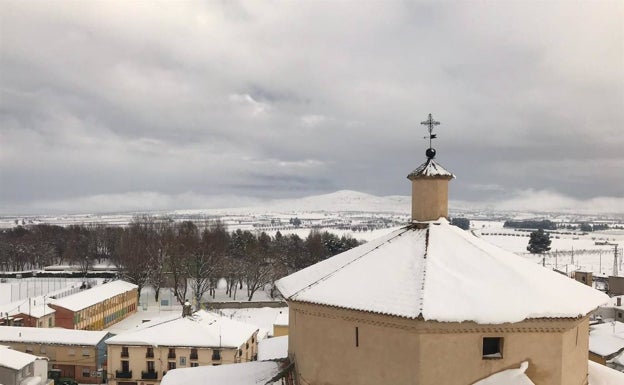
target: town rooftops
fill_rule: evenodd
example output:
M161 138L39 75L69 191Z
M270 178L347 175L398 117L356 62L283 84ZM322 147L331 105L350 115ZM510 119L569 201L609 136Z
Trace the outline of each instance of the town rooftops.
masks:
M287 300L311 303L429 321L453 322L472 321L481 324L498 324L536 318L577 318L587 314L609 299L606 295L585 285L547 269L521 257L492 245L457 227L450 225L445 218L435 221L413 224L311 266L279 280L275 284Z
M237 321L209 312L201 310L188 317L176 316L175 318L167 317L147 322L130 331L118 335L107 340L106 343L115 345L164 346L207 347L239 348L243 344L259 329L255 326Z
M15 342L22 343L68 345L91 346L95 346L107 336L109 332L103 331L88 331L59 328L42 328L26 327L0 326L0 342L4 343Z
M33 355L21 352L8 348L2 348L0 351L0 367L4 367L15 370L20 370L31 363L35 361L38 357Z
M101 302L107 299L132 290L138 288L138 286L134 284L120 280L115 281L96 286L92 288L58 299L51 301L51 304L60 307L73 311L79 311Z
M603 357L611 357L624 351L624 323L617 321L613 321L592 325L590 326L589 345L589 351Z

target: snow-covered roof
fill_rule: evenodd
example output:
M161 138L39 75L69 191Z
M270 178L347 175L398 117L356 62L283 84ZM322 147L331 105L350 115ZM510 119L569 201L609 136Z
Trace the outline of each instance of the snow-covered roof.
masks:
M162 380L160 385L179 385L200 384L223 385L263 385L271 383L270 380L276 376L281 370L280 363L271 361L256 361L258 362L241 363L237 364L214 366L202 366L191 368L169 370Z
M4 343L11 342L33 343L65 345L95 346L109 334L104 331L89 331L59 328L40 328L26 327L0 326L0 342Z
M590 326L589 345L589 351L600 356L605 357L624 351L624 323L617 321L592 325Z
M262 361L267 360L283 359L288 357L288 336L282 336L278 337L268 338L260 341L258 345L258 360Z
M45 301L42 295L38 297L31 298L29 303L29 298L1 305L0 306L0 314L4 314L8 313L10 317L19 314L25 314L36 318L40 318L46 315L52 314L56 311L48 306L48 305L51 300L49 298L44 306Z
M54 305L65 308L72 311L79 311L108 299L132 290L138 288L138 286L134 284L120 280L115 281L96 286L92 288L55 300L51 302Z
M455 178L454 175L432 159L428 159L425 163L422 164L417 168L409 174L407 178L411 180L411 179L419 177L436 177Z
M535 385L525 373L529 363L525 361L521 365L519 369L510 369L499 372L492 375L487 378L472 384L475 385ZM624 384L624 373L618 371L592 361L588 361L588 385L619 385Z
M589 361L588 370L588 385L619 385L624 384L624 373L618 371L608 367L592 361Z
M37 356L21 352L11 349L2 349L0 356L0 367L4 367L15 370L20 370L36 360Z
M521 362L520 368L503 370L473 384L474 385L535 385L527 376L525 373L528 366L528 361Z
M298 301L404 317L447 322L473 321L482 324L497 324L535 318L574 318L585 315L609 300L605 294L484 241L442 219L436 221L411 225L299 271L276 282L278 289L290 301Z
M279 326L288 326L289 324L289 315L288 310L284 310L277 315L274 322L274 325Z
M243 344L258 330L256 326L230 319L211 312L201 310L188 317L176 316L175 318L169 317L148 322L141 325L136 329L118 335L107 340L106 344L123 345L134 345L147 346L152 345L165 346L210 347L238 348Z

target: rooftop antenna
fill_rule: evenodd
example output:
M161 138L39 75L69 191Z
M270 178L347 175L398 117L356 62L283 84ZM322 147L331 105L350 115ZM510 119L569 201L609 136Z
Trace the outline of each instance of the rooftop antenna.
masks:
M424 139L429 139L429 147L426 151L426 155L429 160L435 158L436 150L432 146L432 140L436 138L438 134L433 134L433 130L435 126L440 125L440 122L433 120L431 112L428 115L428 120L421 122L421 124L428 127L429 135L428 137L424 137Z

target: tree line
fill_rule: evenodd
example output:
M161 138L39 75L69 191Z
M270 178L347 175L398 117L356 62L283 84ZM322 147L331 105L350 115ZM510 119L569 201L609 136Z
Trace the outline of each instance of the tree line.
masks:
M76 266L85 273L95 264L105 262L113 263L118 268L122 278L137 285L140 290L149 285L154 288L157 301L161 288L171 288L176 299L181 303L191 297L199 304L206 293L214 298L218 281L225 278L228 296L235 298L239 290L246 289L244 296L251 301L256 292L270 285L270 296L276 295L274 283L277 279L361 244L354 238L313 230L304 239L295 234L269 236L266 232L256 233L239 230L230 233L224 224L218 221L206 222L199 224L189 221L178 222L168 219L141 216L136 218L126 227L107 226L102 224L61 226L41 224L24 227L19 226L0 232L0 270L5 271L21 271L65 264Z

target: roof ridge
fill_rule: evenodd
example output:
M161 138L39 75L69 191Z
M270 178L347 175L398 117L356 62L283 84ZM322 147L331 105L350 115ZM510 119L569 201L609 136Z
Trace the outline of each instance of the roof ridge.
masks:
M410 224L401 229L404 230L392 237L387 239L383 242L359 256L339 267L313 282L303 287L290 295L288 298L292 298L303 291L327 279L346 267L359 260L392 240L401 236L412 228Z
M428 225L425 236L425 248L423 257L424 261L420 266L420 270L419 275L422 277L421 282L421 287L419 293L418 304L419 308L418 313L418 317L422 317L423 310L424 304L424 296L426 273L426 269L428 252L430 229L430 225Z

